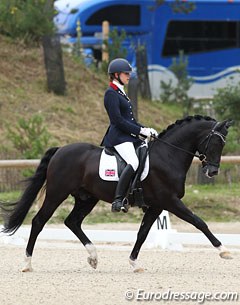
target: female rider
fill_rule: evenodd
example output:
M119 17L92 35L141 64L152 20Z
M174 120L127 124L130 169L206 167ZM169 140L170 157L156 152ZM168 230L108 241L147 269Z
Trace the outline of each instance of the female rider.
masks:
M133 115L132 103L124 91L124 86L129 83L130 75L132 68L128 61L122 58L118 58L111 61L108 67L108 72L110 79L110 84L105 93L104 100L104 104L110 120L110 125L106 133L102 142L102 145L108 147L114 147L127 164L119 179L115 194L115 198L112 204L112 212L118 212L120 211L127 212L127 208L124 204L124 199L131 180L133 177L139 165L139 161L135 151L134 144L139 141L143 141L144 138L150 138L158 135L157 131L151 128L144 127L136 121Z

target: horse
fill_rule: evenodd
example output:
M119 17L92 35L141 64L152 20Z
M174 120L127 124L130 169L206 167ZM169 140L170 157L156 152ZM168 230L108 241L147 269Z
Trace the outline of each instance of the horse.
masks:
M195 155L201 160L203 173L210 178L218 174L222 152L231 121L225 120L220 122L208 116L195 115L181 119L170 125L153 140L149 152L149 172L146 179L142 181L143 197L147 207L144 211L143 218L137 235L137 239L129 257L129 262L135 272L141 272L145 269L138 264L138 255L152 225L164 209L199 229L219 252L220 258L232 258L230 252L212 233L205 222L185 206L182 200L184 196L186 175ZM48 149L42 158L34 174L28 179L28 183L17 202L8 205L13 207L7 210L2 201L0 205L5 221L3 232L13 235L21 225L40 190L45 186L46 193L42 206L32 220L32 224L29 239L26 247L24 272L33 270L31 261L36 240L43 227L63 201L70 195L74 196L75 202L72 210L63 222L77 237L82 243L89 254L88 262L92 268L96 269L98 261L96 248L82 230L81 225L84 219L92 210L99 200L112 203L117 182L111 181L105 181L100 178L98 172L99 161L103 148L89 143L74 143L59 147L53 147Z

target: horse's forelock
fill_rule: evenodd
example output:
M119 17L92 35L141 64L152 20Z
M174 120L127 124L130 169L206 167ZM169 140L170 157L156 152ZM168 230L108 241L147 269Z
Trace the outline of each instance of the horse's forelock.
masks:
M194 120L200 120L213 121L217 122L216 121L215 119L208 116L196 115L192 116L188 116L182 119L176 120L176 122L170 125L164 130L160 133L159 133L158 137L160 138L164 135L170 130L181 125L186 122L190 122Z

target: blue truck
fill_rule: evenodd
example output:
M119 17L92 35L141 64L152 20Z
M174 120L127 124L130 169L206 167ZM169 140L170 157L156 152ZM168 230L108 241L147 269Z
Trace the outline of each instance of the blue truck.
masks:
M155 0L60 0L55 2L58 13L54 20L59 34L63 38L74 44L77 38L77 21L80 20L82 33L81 42L83 47L91 50L95 58L101 59L102 38L100 34L102 30L102 22L106 20L110 22L110 29L116 28L120 31L124 30L127 35L124 45L128 51L127 57L134 66L135 64L135 50L134 45L140 44L146 46L150 85L153 99L158 99L161 91L160 80L167 82L171 79L176 84L176 78L169 68L174 58L178 58L180 49L188 59L188 75L195 81L189 91L189 95L198 98L207 98L212 96L218 88L225 87L228 83L237 84L240 80L240 0L207 0L183 1L194 3L195 7L190 13L176 12L171 8L175 0L165 0L163 4L157 7Z

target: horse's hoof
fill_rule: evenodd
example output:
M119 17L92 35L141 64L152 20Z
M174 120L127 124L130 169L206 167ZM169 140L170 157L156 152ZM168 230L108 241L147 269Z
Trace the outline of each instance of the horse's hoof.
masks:
M229 251L226 251L222 252L219 254L221 258L226 259L233 259L233 257L232 257L230 252Z
M33 268L31 267L26 267L21 270L23 272L33 272Z
M98 264L97 258L94 258L88 257L87 260L90 266L94 269L98 268L97 267L97 263Z
M132 271L135 273L143 273L145 271L144 268L138 267Z
M26 256L24 259L25 262L25 266L22 270L22 272L32 272L33 270L31 262L31 256Z
M129 262L130 264L133 268L133 272L136 273L143 273L145 271L144 268L143 268L139 266L138 267L137 260L135 260L129 259Z

